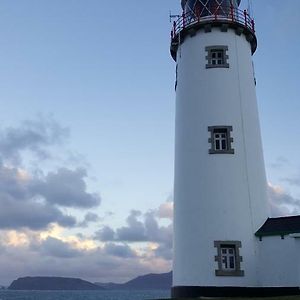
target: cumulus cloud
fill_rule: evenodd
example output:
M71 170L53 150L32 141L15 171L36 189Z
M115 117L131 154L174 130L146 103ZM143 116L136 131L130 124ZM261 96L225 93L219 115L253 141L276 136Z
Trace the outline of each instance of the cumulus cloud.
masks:
M4 197L5 199L5 194L7 197L11 197L16 199L23 200L26 198L31 196L27 188L27 184L29 178L26 173L22 170L18 168L12 167L8 167L4 165L0 162L0 193L3 199Z
M172 245L169 243L165 243L167 244L160 244L154 251L154 253L156 257L160 257L166 260L167 261L171 261L173 257Z
M127 221L127 226L125 226L118 228L114 231L110 228L106 227L99 233L105 235L107 241L109 237L113 240L119 241L136 242L155 242L159 243L161 242L166 243L170 243L172 240L172 225L164 226L159 226L157 218L157 211L150 211L144 214L139 211L132 210L126 221ZM142 218L142 220L139 219Z
M120 227L115 230L108 226L103 227L102 229L96 232L94 238L103 242L116 242L139 243L153 243L157 245L154 249L154 254L158 257L162 257L167 260L170 260L172 256L172 241L173 227L171 222L169 225L160 225L158 220L161 218L158 208L158 210L149 211L143 214L140 211L132 210L126 220L127 224L128 225Z
M114 241L115 239L115 232L112 228L108 226L104 226L102 229L97 231L94 236L95 239L98 240L105 242L108 241Z
M170 270L170 261L172 245L171 237L172 225L162 226L159 223L161 219L171 219L172 208L169 204L163 205L157 210L144 213L133 210L128 217L125 226L114 229L107 225L97 232L94 240L90 240L82 233L70 237L70 231L60 231L66 228L74 228L85 227L92 223L103 221L113 213L108 213L102 218L92 211L85 211L100 206L101 199L99 194L89 192L86 183L88 176L86 168L68 168L64 167L48 171L39 169L39 165L35 164L35 169L30 172L24 168L28 162L23 157L35 158L39 161L46 159L55 159L51 155L51 147L62 143L68 136L68 129L64 128L52 119L39 118L35 121L24 121L20 127L0 129L0 278L0 282L8 284L7 280L22 276L77 276L94 281L126 281L136 276L152 272L165 272ZM81 218L80 224L68 211L75 213L80 209Z
M67 138L69 134L69 130L59 125L54 119L40 117L36 120L27 120L22 122L19 127L10 127L0 130L0 151L2 159L8 160L17 163L21 163L21 151L28 150L34 153L41 159L49 157L49 153L46 148L56 144L60 144L63 140Z
M127 219L127 222L128 226L123 226L125 227L118 228L116 232L117 240L124 241L135 242L144 241L148 240L145 234L145 229L144 224L140 221L138 219L142 214L140 211L132 210L130 214Z
M156 272L165 272L170 270L171 262L154 256L145 255L134 250L129 245L122 243L107 243L102 246L92 247L82 247L70 241L69 242L63 241L58 238L48 237L42 240L35 235L28 234L29 243L24 243L15 245L7 243L1 246L0 261L0 281L4 284L9 284L14 279L19 276L51 276L80 277L92 281L100 281L105 282L109 281L120 282L124 282L131 279L136 276ZM0 233L0 245L2 244ZM87 242L82 240L83 245Z
M161 204L158 209L158 211L157 213L159 218L164 219L164 218L167 219L173 220L173 202L167 202L162 204Z
M37 196L30 188L31 178L24 175L23 172L16 168L10 168L0 164L0 228L13 229L26 227L37 230L45 228L51 223L55 222L63 226L74 226L76 222L75 218L64 214L56 207L53 206L45 201L41 201L35 196Z
M84 220L78 224L78 227L86 227L91 223L96 223L100 221L101 220L99 216L98 215L98 214L90 212L89 212L84 216Z
M49 236L46 240L42 241L38 248L37 247L33 248L34 250L39 251L41 255L53 257L64 258L72 258L77 257L82 255L82 252L71 245L56 238L50 237Z
M89 208L94 207L99 205L101 200L99 195L94 193L89 193L85 190L87 189L86 184L84 180L87 175L86 169L79 169L73 170L62 168L55 172L51 172L46 175L44 179L33 182L31 186L32 190L37 194L45 198L48 203L55 204L65 207L85 208Z
M269 184L268 188L269 196L269 200L271 211L273 217L277 217L291 215L299 214L300 212L300 200L295 198L286 192L285 192L283 188Z
M75 226L76 220L74 217L63 214L59 209L51 206L49 204L39 203L29 199L19 201L13 198L5 196L2 198L0 193L1 200L0 203L0 229L8 229L29 228L34 230L38 230L45 229L48 225L52 223L56 223L64 227L70 227Z
M28 151L39 158L46 157L50 146L61 143L68 135L68 129L64 128L51 118L40 118L35 121L24 121L20 127L12 128L12 127L0 130L0 229L9 229L28 228L34 230L41 230L53 223L66 227L70 227L75 226L76 222L75 218L62 211L61 208L77 208L86 209L95 207L99 205L101 200L99 195L95 193L88 193L86 184L87 170L82 168L73 169L62 168L45 174L38 169L36 169L31 173L22 168L20 164L22 160L23 151ZM86 216L85 222L90 222L96 218L90 214Z
M82 170L75 170L61 169L56 173L50 173L44 178L40 178L24 175L23 172L16 168L10 168L0 164L0 195L1 199L0 206L0 228L21 228L25 227L37 230L42 229L54 222L67 227L75 226L76 222L74 217L62 213L59 207L85 208L97 207L100 203L100 196L96 194L87 193L83 176L87 173ZM96 221L97 215L90 213L85 216L85 223Z
M98 215L94 213L90 212L88 212L85 216L84 221L87 222L98 222L100 219Z
M126 244L122 245L120 245L113 243L107 243L106 245L105 243L104 251L106 254L115 256L123 258L131 258L136 257L136 253L127 245Z

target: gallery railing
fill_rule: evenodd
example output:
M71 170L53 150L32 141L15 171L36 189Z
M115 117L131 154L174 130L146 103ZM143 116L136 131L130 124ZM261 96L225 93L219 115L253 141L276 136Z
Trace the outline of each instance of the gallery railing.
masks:
M228 23L236 23L241 25L245 27L253 33L255 33L255 26L254 19L250 16L246 10L241 10L233 6L228 7L220 6L215 9L211 10L207 9L209 8L204 8L200 10L195 9L194 11L185 12L180 16L179 16L177 20L173 22L173 27L171 32L171 36L172 40L177 37L180 32L185 29L191 27L196 24L201 23L226 21Z

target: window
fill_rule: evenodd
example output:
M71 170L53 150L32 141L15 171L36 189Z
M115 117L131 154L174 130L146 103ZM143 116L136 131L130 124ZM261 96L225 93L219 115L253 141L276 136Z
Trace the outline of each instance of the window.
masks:
M235 271L236 269L235 256L236 258L235 249L233 246L227 245L229 246L221 246L221 258L222 262L221 266L222 270L227 271Z
M232 126L210 126L212 127L208 127L208 131L210 132L211 136L208 141L211 145L211 149L209 151L210 154L234 154L234 149L232 149L232 145L233 139L231 136Z
M215 151L219 151L228 150L228 146L227 141L228 140L227 135L227 131L223 129L218 129L220 130L215 130L214 135L214 141L215 141L214 145Z
M212 65L224 65L224 50L222 49L214 49L212 50L211 51L211 61Z
M215 256L215 260L218 264L218 268L215 272L216 276L244 276L244 271L241 270L241 266L242 258L239 253L241 246L241 241L215 241L214 245L217 250L217 256Z
M229 68L229 66L228 62L229 56L227 55L228 47L226 46L210 46L205 48L206 52L207 50L207 55L206 57L207 61L206 68Z

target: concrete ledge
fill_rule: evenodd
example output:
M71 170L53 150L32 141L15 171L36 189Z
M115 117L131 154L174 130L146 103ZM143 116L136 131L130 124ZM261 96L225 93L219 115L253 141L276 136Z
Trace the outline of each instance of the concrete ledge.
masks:
M175 299L196 298L206 297L221 298L227 297L232 298L240 298L238 297L246 298L261 297L263 298L268 297L291 296L299 296L296 298L300 299L300 291L299 287L217 287L209 286L211 287L189 286L178 286L172 288L171 298Z
M254 297L248 298L250 297L240 298L211 298L209 299L214 299L219 300L217 299L228 300L232 300L230 299L237 300L300 300L300 296L283 296L279 297ZM172 298L164 299L154 299L157 300L197 300L201 299L206 300L208 299L204 297L203 298L199 297L201 298L176 298L170 299Z

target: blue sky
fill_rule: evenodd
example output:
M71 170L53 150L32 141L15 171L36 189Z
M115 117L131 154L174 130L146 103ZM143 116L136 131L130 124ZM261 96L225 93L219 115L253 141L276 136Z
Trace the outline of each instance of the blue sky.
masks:
M78 276L86 279L102 281L124 281L142 273L170 271L171 265L171 253L174 126L174 77L175 65L169 54L169 37L171 25L168 18L169 11L176 13L180 10L179 0L149 1L125 1L41 0L2 0L0 7L0 101L1 105L0 132L0 152L1 160L0 185L2 220L0 224L0 264L4 266L0 272L0 284L7 284L17 276L42 275ZM253 0L259 46L254 58L257 81L257 91L267 173L275 214L298 213L300 196L299 119L299 90L300 44L297 38L300 24L300 1L286 0L284 8L279 0Z

